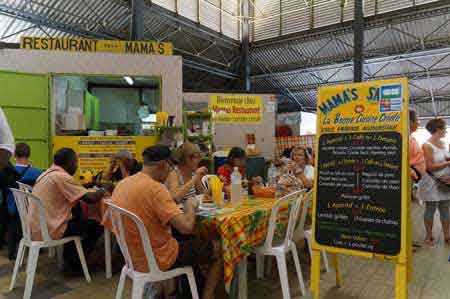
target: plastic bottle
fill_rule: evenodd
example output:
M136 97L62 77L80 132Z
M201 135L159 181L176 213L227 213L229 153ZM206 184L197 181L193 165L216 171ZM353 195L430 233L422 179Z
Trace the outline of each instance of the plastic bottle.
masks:
M277 182L277 179L278 173L277 169L273 163L272 163L269 169L268 170L268 186L271 187L276 186Z
M239 171L238 167L234 167L234 171L231 175L231 201L232 205L239 205L241 201L242 176L241 175Z

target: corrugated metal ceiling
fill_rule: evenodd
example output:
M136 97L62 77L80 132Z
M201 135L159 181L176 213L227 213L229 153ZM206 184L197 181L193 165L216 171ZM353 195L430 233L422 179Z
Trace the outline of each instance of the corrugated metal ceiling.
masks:
M340 0L305 0L301 1L289 0L253 0L254 5L253 10L256 13L252 22L253 41L257 41L262 40L311 29L323 27L351 20L353 19L353 0L342 1ZM440 0L423 0L419 1L403 0L364 0L364 10L365 16L372 16L432 2L437 2Z

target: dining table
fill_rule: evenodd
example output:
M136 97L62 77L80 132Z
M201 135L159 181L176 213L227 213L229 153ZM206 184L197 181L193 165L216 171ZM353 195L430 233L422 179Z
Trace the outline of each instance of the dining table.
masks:
M224 280L226 292L229 294L230 298L247 299L247 258L252 252L254 248L263 245L266 238L268 229L271 212L277 201L277 198L258 198L251 196L243 196L240 204L234 205L230 203L226 203L220 208L214 205L201 205L196 214L197 221L196 230L198 237L206 240L217 239L221 241L224 266ZM106 198L99 203L92 205L82 205L84 214L87 218L96 220L101 222L106 211ZM284 233L288 223L289 211L289 205L279 208L275 238L284 237ZM105 266L106 278L111 278L112 274L111 269L111 231L105 227L104 231L105 245Z
M220 239L222 247L224 264L224 275L225 289L231 298L247 299L247 258L252 252L254 248L263 245L267 234L271 212L277 201L275 198L258 198L246 196L239 205L226 204L221 208L204 208L201 206L197 214L197 231L201 238L206 239ZM277 225L275 233L275 237L282 237L288 223L289 205L281 207L278 214Z

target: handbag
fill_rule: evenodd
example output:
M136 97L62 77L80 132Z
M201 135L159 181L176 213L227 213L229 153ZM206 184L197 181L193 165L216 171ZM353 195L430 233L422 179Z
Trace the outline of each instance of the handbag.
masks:
M428 175L435 181L437 182L438 189L442 191L443 192L450 192L450 184L444 181L437 177L429 171L427 171Z

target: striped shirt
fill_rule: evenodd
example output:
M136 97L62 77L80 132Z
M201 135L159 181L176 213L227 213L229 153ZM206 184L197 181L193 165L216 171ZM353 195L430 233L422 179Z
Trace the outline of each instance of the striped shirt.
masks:
M182 201L184 201L197 195L197 191L195 186L194 184L184 196L183 195ZM179 185L182 186L185 184L184 179L181 173L177 167L176 166L174 170L178 178Z

